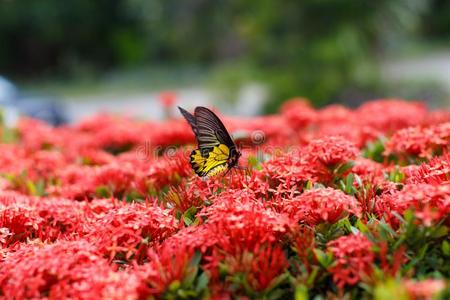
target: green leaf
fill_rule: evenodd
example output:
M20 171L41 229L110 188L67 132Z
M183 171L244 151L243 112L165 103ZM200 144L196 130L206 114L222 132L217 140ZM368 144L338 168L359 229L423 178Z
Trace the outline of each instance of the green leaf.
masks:
M350 173L346 178L346 193L349 194L352 192L353 184L354 180L354 176L353 173Z
M362 220L358 219L355 224L356 228L358 228L360 232L364 234L368 232L369 232L369 230L367 226L362 222L360 221Z
M198 278L197 283L195 290L198 292L200 292L206 289L208 285L209 281L209 277L208 277L207 273L203 272Z
M179 289L181 286L181 284L179 280L174 280L176 281L171 282L168 288L170 291L174 291Z
M414 219L414 215L413 211L412 211L409 209L407 210L406 211L403 216L404 216L404 218L407 223L411 223Z
M307 181L305 188L305 190L307 190L312 189L313 185L312 181Z
M107 186L102 185L102 186L97 187L95 191L97 196L100 197L107 198L111 196L111 195Z
M386 223L384 222L380 222L379 224L380 234L382 234L386 240L387 239L388 239L387 233L388 233L394 237L397 237L397 233Z
M433 231L431 235L434 238L440 238L448 235L448 228L444 226L439 226L433 230Z
M345 218L340 220L338 221L340 222L336 223L337 228L338 227L343 228L347 231L349 232L353 232L353 229L350 220L347 218Z
M332 252L327 254L325 252L317 248L313 250L319 262L324 268L327 268L331 265L333 258Z
M385 282L381 282L377 284L374 290L374 299L377 300L393 299L402 300L406 300L410 299L405 288L401 283L392 279L390 279Z
M392 214L393 215L402 223L405 224L406 222L406 221L401 215L394 211L391 212Z
M193 222L188 216L183 216L183 220L186 226L190 226Z
M184 212L183 217L184 223L188 226L194 223L195 217L196 211L197 213L197 208L193 206Z
M177 295L181 297L181 299L191 299L196 296L196 292L191 290L187 290L179 289L177 291ZM178 299L180 299L179 297Z
M339 188L343 191L345 192L346 188L346 186L344 182L345 181L340 180L339 183Z
M422 260L425 256L425 255L427 252L429 245L430 244L425 244L425 245L421 247L417 255L417 259L420 260Z
M258 153L257 156L249 156L248 159L248 166L249 166L254 169L259 170L263 169L262 168L261 166L261 162L258 158L258 157L262 157L262 154Z
M201 252L199 251L195 251L195 252L192 258L191 259L190 264L188 264L192 267L197 267L199 264L201 260L202 256Z
M356 228L357 227L352 226L349 228L351 228L351 232L354 234L357 234L361 232Z
M308 290L306 286L304 285L299 285L295 287L295 294L294 299L297 300L308 300L309 298L308 294Z
M442 243L442 250L444 254L445 255L450 257L450 243L446 240L445 239Z
M355 179L359 187L363 187L363 184L361 179L360 176L359 177L356 173L355 175L354 173Z
M347 162L342 164L335 170L335 174L337 175L341 175L345 173L345 172L349 170L355 165L354 161L347 161Z
M35 185L31 180L27 180L26 183L27 188L29 193L32 195L37 195L37 190Z
M385 149L384 146L384 142L387 140L383 137L380 137L377 141L368 143L366 147L363 151L363 156L378 162L383 162L384 158L384 157L383 153Z
M312 270L309 275L307 280L307 284L308 286L312 286L318 274L319 268L318 266L314 266L313 265Z
M44 196L45 194L45 183L44 179L39 179L36 183L36 195L39 196Z

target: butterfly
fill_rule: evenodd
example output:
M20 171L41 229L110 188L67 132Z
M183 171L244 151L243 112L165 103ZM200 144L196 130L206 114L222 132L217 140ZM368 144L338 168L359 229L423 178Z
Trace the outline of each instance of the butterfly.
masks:
M231 137L223 124L217 116L212 111L207 108L199 106L195 108L194 115L180 107L178 107L181 113L190 125L196 137L198 145L198 149L192 151L190 158L191 165L195 173L201 177L208 178L214 177L227 172L237 165L241 155Z

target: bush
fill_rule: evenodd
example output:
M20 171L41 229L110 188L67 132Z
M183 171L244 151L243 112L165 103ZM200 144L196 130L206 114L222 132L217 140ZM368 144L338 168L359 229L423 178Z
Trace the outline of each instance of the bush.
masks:
M54 128L35 120L22 119L15 131L16 137L12 143L0 145L0 296L7 298L140 299L144 298L197 299L249 297L253 299L320 298L429 299L442 294L449 276L450 244L448 240L450 205L450 113L444 110L430 111L423 105L395 99L375 101L353 110L340 106L332 106L316 111L304 99L288 102L279 114L248 119L223 118L231 132L241 132L236 142L244 149L240 163L246 170L233 170L226 176L203 180L193 173L187 159L195 141L189 125L183 119L172 119L161 122L132 120L127 118L100 115L73 125Z

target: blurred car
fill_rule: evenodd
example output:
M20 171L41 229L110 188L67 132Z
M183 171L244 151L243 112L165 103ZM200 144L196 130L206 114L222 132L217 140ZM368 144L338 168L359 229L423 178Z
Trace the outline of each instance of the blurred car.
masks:
M25 93L20 90L10 81L0 75L0 108L3 112L3 119L6 125L11 126L15 124L20 116L26 116L42 120L50 124L55 126L67 123L68 120L66 114L64 105L60 103L57 99L49 96L36 95Z

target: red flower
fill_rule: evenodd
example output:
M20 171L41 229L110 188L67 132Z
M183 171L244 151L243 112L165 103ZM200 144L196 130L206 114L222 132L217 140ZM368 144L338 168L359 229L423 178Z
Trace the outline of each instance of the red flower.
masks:
M134 167L130 164L120 164L113 163L97 167L96 167L91 170L92 175L92 181L91 186L95 187L95 189L104 188L107 192L109 194L104 196L114 196L118 198L122 198L125 194L132 191L136 187L134 186L136 179L136 171Z
M287 119L278 115L269 115L267 116L263 116L248 118L237 117L231 118L229 117L224 119L225 124L232 134L236 143L244 149L254 149L263 150L263 146L278 146L286 144L297 139L295 136L296 131L291 128L291 125Z
M60 144L60 135L56 134L55 129L50 126L44 122L36 119L27 118L23 118L19 120L17 129L20 136L21 147L22 146L28 151L33 151L49 149L56 145Z
M177 145L191 144L195 143L195 138L193 133L189 125L185 120L177 119L171 119L164 122L147 122L142 124L142 141L139 147L145 146L147 142L147 144L152 146L151 150L153 151L152 154L159 152L155 150L163 150L167 147L172 146L168 149L173 151L174 145Z
M318 119L318 123L326 123L347 122L356 118L355 112L342 105L337 104L333 104L325 107L319 110Z
M418 157L430 158L435 154L444 152L450 150L450 122L424 128L418 127L412 127L400 130L393 135L386 145L385 155L395 154L404 159L409 156Z
M197 226L191 226L183 228L169 237L164 241L164 244L170 244L174 247L181 244L189 245L192 248L199 251L204 254L211 250L212 247L218 243L218 239L213 230L216 229L208 224L204 224Z
M315 232L313 228L308 226L300 225L293 228L289 236L293 250L297 253L297 256L307 269L309 272L310 270L309 256L312 252L312 249L314 249L315 243Z
M105 114L101 114L85 120L75 126L72 130L89 134L89 137L93 146L115 153L119 153L130 149L135 145L142 144L145 140L144 132L142 129L142 124L138 122L133 122L130 118L118 117Z
M375 139L380 135L379 131L365 124L361 124L360 119L357 113L340 105L330 105L320 110L318 115L317 128L315 131L309 132L309 139L323 138L329 136L340 136L353 143L359 147L363 147L367 142Z
M175 104L177 96L175 92L169 91L165 91L167 92L162 92L159 94L159 98L160 102L164 107L169 108L170 108Z
M424 125L435 125L450 122L450 111L449 109L445 110L446 109L440 109L442 110L438 110L429 112L424 123Z
M96 149L83 148L78 150L77 149L77 153L76 158L77 162L81 163L85 165L93 165L91 166L100 165L104 165L110 163L114 160L114 156L107 152L102 150Z
M426 183L428 184L439 185L450 184L450 154L447 154L440 157L433 158L433 159L426 163L424 163L419 166L412 166L405 169L405 173L407 177L407 183L414 184Z
M410 102L399 99L381 99L365 103L356 110L359 123L362 125L368 126L378 131L387 135L397 130L407 127L421 124L425 119L427 115L427 111L425 105L419 102Z
M209 194L208 188L202 188L198 186L205 183L199 178L195 178L193 184L189 185L185 183L177 187L170 186L168 191L164 198L166 205L172 209L174 215L178 214L182 214L192 207L198 208L202 207Z
M148 252L148 263L137 268L137 273L140 280L139 294L141 298L147 299L150 295L161 296L168 288L171 284L178 282L180 285L188 275L195 271L195 266L190 266L189 264L194 254L193 248L185 243L176 244L168 243L170 244L165 243L154 250L150 249Z
M435 299L437 295L445 289L447 285L444 280L434 279L428 279L420 281L410 280L405 280L404 284L411 300L430 300Z
M33 298L68 299L100 299L106 297L110 299L120 299L120 294L128 297L137 298L136 288L137 284L133 280L133 276L122 276L122 273L116 272L108 265L107 261L98 256L93 246L84 241L75 241L73 242L58 242L54 244L37 246L33 245L26 245L15 252L9 253L0 265L0 294L4 295L6 299L29 299Z
M220 263L226 270L227 274L231 277L237 274L244 274L247 284L251 287L252 291L261 292L271 287L276 282L274 282L284 271L289 266L285 255L282 249L276 246L262 246L252 251L246 250L239 254L235 255L225 255Z
M361 207L355 198L347 195L341 191L330 188L326 188L322 189L317 189L307 190L299 196L285 201L284 211L289 214L292 219L296 222L304 222L310 225L316 225L322 223L328 223L332 224L349 215L361 216Z
M353 162L354 164L351 169L351 173L359 176L363 182L369 182L373 185L380 185L386 182L385 178L385 174L386 168L380 163L376 162L372 160L361 157L357 157Z
M319 168L315 168L315 165L300 155L290 152L292 153L285 153L281 155L273 157L262 165L261 177L269 179L269 186L276 190L278 194L287 193L300 193L304 184L309 181L318 182L323 175L318 172L327 172Z
M169 211L160 208L156 206L148 206L140 204L125 204L118 202L116 207L110 210L105 214L100 216L89 224L88 232L86 237L92 244L96 245L101 253L112 260L114 258L128 260L133 257L141 261L145 256L147 245L152 245L156 243L161 242L175 232L178 227L178 222L173 216L169 215Z
M450 185L437 186L425 184L408 184L400 191L395 190L379 197L375 203L375 210L380 218L383 217L392 225L398 226L399 222L398 219L391 213L395 212L401 215L408 209L413 209L416 217L420 222L426 226L430 226L446 217L450 212Z
M53 241L58 238L75 236L83 233L86 222L85 209L87 204L64 199L42 199L31 197L27 197L10 193L4 194L0 198L0 227L8 228L9 236L6 241L10 244L16 241L23 241L38 238L45 241Z
M359 154L359 150L354 144L343 138L338 136L331 136L321 139L317 139L310 142L305 151L309 159L315 162L317 161L328 167L332 167L342 163L344 163L355 158Z
M4 244L8 245L13 243L17 241L24 241L30 237L38 237L40 230L42 226L43 220L31 207L17 203L16 205L8 207L0 207L0 228L4 228L8 229L8 237L4 239Z
M287 119L288 123L291 127L295 129L299 129L303 128L312 123L316 120L317 116L317 112L313 109L308 100L303 98L293 98L293 99L286 101L282 106L280 110L282 115Z
M18 175L29 167L30 163L29 159L27 158L28 154L21 146L9 144L0 144L0 153L3 155L0 155L0 172L4 174L9 174Z
M375 256L371 249L372 244L364 235L356 235L343 236L327 244L327 250L333 254L334 259L334 263L329 269L333 276L333 280L340 289L343 289L345 285L354 285L364 278L371 275Z
M262 247L270 247L276 244L290 229L293 224L289 220L286 216L267 209L250 194L242 191L238 191L220 197L220 201L216 200L212 206L206 208L202 215L207 217L207 224L211 236L216 240L210 256L204 257L208 262L204 267L210 271L213 280L219 279L219 266L223 260L230 256L236 259L240 259L244 253L256 253Z
M70 165L63 169L57 171L57 176L60 182L60 185L52 185L47 187L46 191L49 195L53 196L57 196L66 198L80 200L84 200L92 197L95 192L95 187L92 182L93 175L92 168L87 166Z

